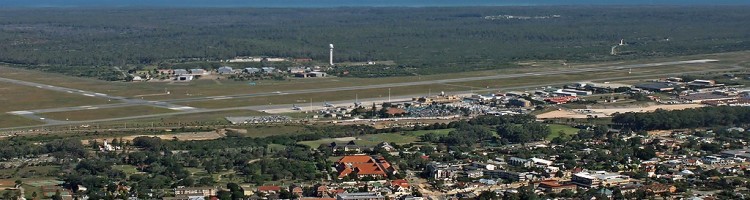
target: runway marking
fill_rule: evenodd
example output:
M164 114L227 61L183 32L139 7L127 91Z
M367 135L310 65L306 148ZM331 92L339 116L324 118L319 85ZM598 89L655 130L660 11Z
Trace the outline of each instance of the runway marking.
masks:
M168 109L174 110L181 111L188 110L192 110L197 108L187 106L183 106L181 107L171 107Z
M84 96L95 97L95 95L89 94L83 94Z
M232 99L232 97L222 96L218 96L214 97L211 97L212 100L221 100L228 99Z
M25 115L32 114L35 112L25 111L11 111L13 112L8 112L9 114L20 115Z

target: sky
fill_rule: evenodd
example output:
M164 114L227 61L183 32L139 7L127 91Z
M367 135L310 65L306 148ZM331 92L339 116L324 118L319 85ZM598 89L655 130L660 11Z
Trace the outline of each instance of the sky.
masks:
M409 7L457 6L522 6L545 5L750 5L750 0L0 0L0 8L25 7L400 7L404 6Z

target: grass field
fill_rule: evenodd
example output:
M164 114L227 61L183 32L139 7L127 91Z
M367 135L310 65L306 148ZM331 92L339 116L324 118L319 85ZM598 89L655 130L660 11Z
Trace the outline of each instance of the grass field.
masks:
M0 102L3 106L0 106L0 113L23 110L37 109L52 108L68 106L76 106L100 104L105 104L109 102L104 99L53 91L32 87L0 82Z
M51 119L62 120L80 121L84 120L88 120L101 119L122 117L142 115L165 113L175 112L169 109L149 106L128 106L130 107L109 108L86 110L82 110L62 112L55 112L39 114L40 115Z
M555 124L549 124L550 130L551 134L547 136L546 140L551 140L561 135L561 132L566 135L568 136L573 135L578 133L579 129L565 125Z
M127 175L129 176L134 174L139 173L135 166L129 165L115 165L111 167L115 170L119 170L123 172Z
M329 138L311 141L307 141L299 142L301 144L309 146L312 148L316 148L323 144L329 144L333 142L340 143L346 143L354 139L355 143L359 145L366 146L374 146L382 142L387 142L393 144L406 144L420 141L419 140L419 136L429 133L435 133L441 135L447 134L455 129L442 129L438 130L430 130L410 131L399 133L394 133L372 134L361 136L357 138Z
M42 122L15 115L3 113L0 113L0 128L16 127L21 126L28 126L44 124Z

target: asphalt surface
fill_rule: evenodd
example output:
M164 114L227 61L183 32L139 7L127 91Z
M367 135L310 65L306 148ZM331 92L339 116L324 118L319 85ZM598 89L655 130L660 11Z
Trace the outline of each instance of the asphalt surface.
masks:
M591 72L613 70L622 70L638 68L688 64L697 64L713 62L718 60L696 60L668 62L600 67L584 68L552 71L495 75L491 76L474 77L450 79L395 83L345 87L311 89L301 90L291 90L275 92L219 96L199 97L158 101L151 101L139 99L132 99L87 91L30 82L4 78L0 78L0 82L6 82L57 91L122 101L121 103L44 109L8 112L10 113L45 122L45 125L30 126L7 128L0 128L0 130L10 130L41 127L55 125L86 124L101 122L163 117L175 115L240 110L266 110L287 108L291 111L294 104L265 105L210 109L202 109L173 104L176 103L222 99L258 97L280 95L317 93L396 87L464 82L537 76ZM36 115L38 113L101 109L133 106L135 105L146 105L166 108L175 110L180 112L154 114L114 118L80 121L67 121L44 119ZM529 88L570 83L566 82L538 84L513 87L494 88L472 91L477 92ZM654 74L646 75L586 80L595 81L648 77L659 75L685 74L687 72L678 72L674 73ZM380 98L361 99L361 102L382 102L387 101L388 97ZM353 105L354 100L328 102L338 106L345 105ZM694 71L688 73L699 73L715 71L725 71L738 68L725 69ZM392 99L409 98L413 96L393 96ZM454 94L467 93L465 92L455 92Z

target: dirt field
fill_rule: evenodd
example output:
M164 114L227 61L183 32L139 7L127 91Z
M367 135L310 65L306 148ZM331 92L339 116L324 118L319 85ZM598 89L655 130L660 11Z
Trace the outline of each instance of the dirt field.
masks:
M226 130L222 129L217 131L205 132L181 133L174 134L152 135L135 135L127 136L116 138L102 138L94 139L98 142L111 141L114 139L121 139L125 141L131 141L136 138L142 136L153 137L157 137L164 140L171 140L175 139L182 141L207 140L211 140L221 138L226 136ZM82 140L82 142L85 145L89 143L89 140Z
M615 113L640 112L652 112L658 109L671 110L679 110L693 108L703 107L705 105L699 104L677 104L673 105L656 105L644 107L621 108L601 109L587 109L591 111L586 113L583 109L575 110L557 110L537 115L538 119L565 118L587 118L590 116L604 117L608 117Z

